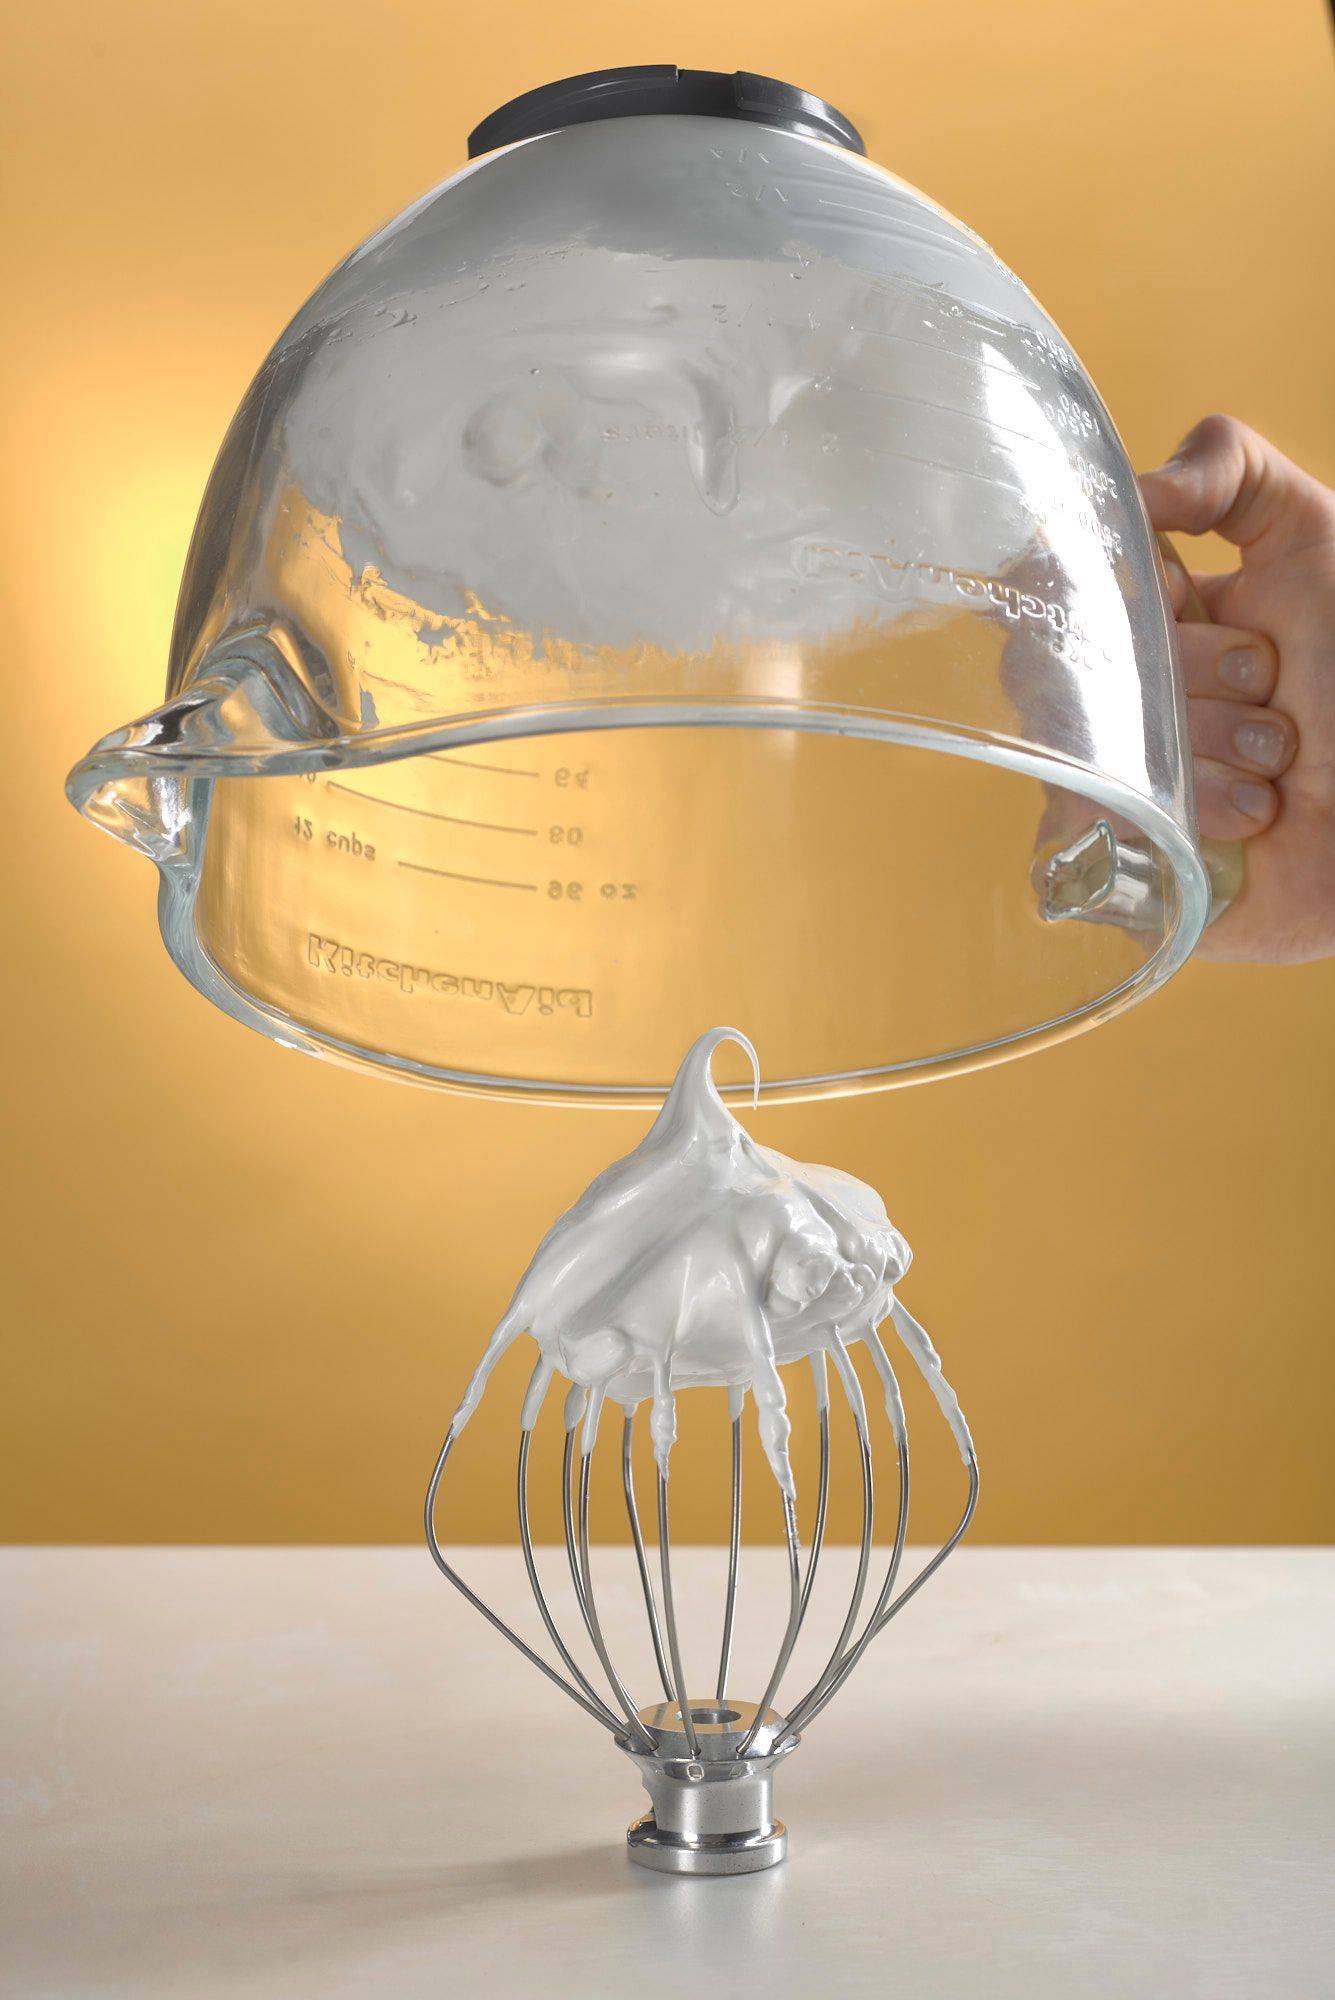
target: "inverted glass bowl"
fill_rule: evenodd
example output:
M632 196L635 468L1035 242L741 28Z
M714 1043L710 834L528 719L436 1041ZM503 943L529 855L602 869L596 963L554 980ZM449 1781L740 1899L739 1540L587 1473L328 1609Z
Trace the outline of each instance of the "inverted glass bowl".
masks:
M735 1021L760 1048L771 1098L881 1087L1007 1056L1099 1020L1159 985L1191 952L1211 900L1194 828L1182 702L1159 562L1125 451L1085 371L1030 294L971 231L848 145L767 122L673 112L576 122L489 152L406 211L335 270L273 348L232 425L203 502L184 580L163 707L101 741L70 777L75 804L158 863L162 936L178 966L217 1005L286 1044L448 1086L556 1100L631 1102L660 1095L701 1028Z

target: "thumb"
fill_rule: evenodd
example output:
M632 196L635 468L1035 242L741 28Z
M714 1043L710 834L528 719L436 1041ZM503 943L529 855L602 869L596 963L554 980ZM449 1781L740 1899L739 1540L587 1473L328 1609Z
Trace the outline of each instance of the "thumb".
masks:
M1152 524L1158 531L1177 530L1198 535L1212 530L1243 549L1266 543L1268 552L1281 553L1309 538L1313 530L1329 532L1330 496L1324 488L1256 432L1232 417L1213 414L1194 426L1166 464L1142 476L1141 489Z

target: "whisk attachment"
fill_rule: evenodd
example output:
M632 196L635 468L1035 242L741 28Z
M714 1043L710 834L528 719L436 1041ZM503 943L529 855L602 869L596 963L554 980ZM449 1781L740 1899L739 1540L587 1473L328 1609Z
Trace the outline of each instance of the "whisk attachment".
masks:
M714 1028L693 1044L651 1129L634 1152L607 1168L541 1241L465 1390L431 1478L425 1516L427 1543L444 1576L571 1700L606 1729L638 1768L653 1809L630 1829L629 1853L640 1864L671 1872L738 1873L772 1866L785 1855L787 1834L772 1812L773 1773L842 1686L879 1633L942 1564L968 1527L978 1498L977 1462L968 1428L927 1333L894 1296L912 1255L875 1191L837 1170L793 1161L755 1143L724 1104L711 1078L712 1054L731 1039L750 1057L758 1090L759 1063L751 1043L734 1029ZM539 1352L521 1407L516 1490L520 1547L540 1619L560 1663L554 1666L480 1600L441 1553L434 1517L444 1467L504 1353L527 1335ZM676 1391L691 1387L725 1391L730 1425L731 1479L727 1575L713 1695L695 1696L686 1670L674 1583L669 1474L677 1427ZM743 1533L743 1431L748 1395L761 1448L781 1502L788 1588L784 1627L758 1702L740 1701L730 1691ZM640 1707L613 1658L598 1600L590 1533L596 1443L607 1402L621 1406L620 1485L662 1700ZM902 1395L879 1330L888 1321L919 1371L951 1431L968 1474L968 1497L954 1532L907 1587L899 1583L910 1512L909 1443ZM861 1482L861 1531L853 1586L830 1652L812 1685L786 1705L783 1692L811 1606L826 1534L831 1470L831 1370L852 1418ZM578 1625L566 1630L539 1575L529 1516L529 1473L533 1434L558 1372L566 1382L559 1514ZM808 1550L803 1560L785 1373L805 1362L811 1368L819 1436L818 1490ZM867 1346L889 1429L897 1484L893 1540L871 1605L877 1478L872 1424L850 1348ZM654 1520L647 1530L637 1496L633 1441L638 1410L646 1407L656 1486ZM597 1665L581 1664L575 1645L586 1641Z
M516 1485L519 1541L536 1609L561 1665L551 1664L472 1590L442 1552L435 1519L442 1476L459 1435L457 1422L447 1436L430 1482L425 1517L428 1546L441 1572L520 1652L609 1734L635 1765L649 1797L650 1810L628 1829L628 1853L636 1863L665 1873L736 1874L768 1868L785 1859L788 1833L773 1811L773 1777L878 1637L957 1546L973 1517L980 1483L972 1442L927 1336L895 1303L890 1318L952 1425L967 1476L968 1492L956 1527L908 1584L900 1584L910 1504L908 1431L895 1369L876 1330L865 1339L883 1395L897 1477L893 1534L874 1599L867 1605L875 1554L876 1458L865 1397L847 1345L839 1338L810 1358L819 1431L819 1475L810 1539L803 1559L796 1500L782 1492L788 1589L788 1615L761 1698L753 1703L728 1692L743 1542L743 1391L730 1391L731 1489L727 1573L717 1671L712 1694L689 1696L674 1589L668 1474L656 1463L657 1550L647 1546L636 1489L634 1445L638 1404L624 1411L619 1452L620 1485L662 1698L639 1707L615 1663L599 1609L590 1526L596 1442L606 1399L574 1384L564 1398L561 1508L567 1565L578 1621L598 1666L591 1672L578 1662L574 1634L565 1631L539 1574L530 1525L529 1471L534 1431L557 1371L545 1354L536 1362L521 1412ZM854 1579L832 1648L813 1682L785 1705L780 1694L809 1613L826 1531L831 1466L830 1375L846 1400L858 1446L862 1515Z

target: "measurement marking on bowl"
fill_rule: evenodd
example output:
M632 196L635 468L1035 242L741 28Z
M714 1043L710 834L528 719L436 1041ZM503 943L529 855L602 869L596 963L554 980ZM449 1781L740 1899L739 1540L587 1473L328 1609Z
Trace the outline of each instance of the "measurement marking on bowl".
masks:
M464 759L443 753L425 753L426 760L437 761L458 766L465 769L532 778L537 778L542 774L536 770L498 766L488 763Z
M498 878L487 878L433 867L401 859L396 863L399 867L448 879L479 885L526 891L536 893L538 884L506 880Z
M327 788L362 801L455 825L496 832L536 837L539 829L488 822L437 812L380 796L368 794L333 780L327 780Z

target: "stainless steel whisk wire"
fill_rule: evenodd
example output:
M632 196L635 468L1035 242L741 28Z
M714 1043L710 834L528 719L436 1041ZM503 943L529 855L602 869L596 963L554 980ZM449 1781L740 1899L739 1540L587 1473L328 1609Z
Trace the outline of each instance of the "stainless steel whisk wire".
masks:
M774 1758L791 1747L837 1693L870 1645L949 1557L972 1521L980 1486L973 1448L961 1445L969 1485L964 1508L950 1535L911 1581L896 1593L909 1519L910 1475L907 1429L896 1373L878 1333L871 1331L866 1340L884 1395L897 1455L898 1503L894 1536L881 1588L856 1637L872 1562L875 1506L873 1457L863 1391L846 1346L836 1333L829 1352L857 1434L861 1475L862 1521L854 1583L838 1636L821 1674L785 1714L767 1750L754 1749L804 1626L825 1538L830 1480L829 1375L824 1352L811 1356L819 1427L819 1468L815 1517L805 1567L802 1562L795 1501L782 1495L789 1590L789 1612L771 1673L751 1724L732 1754L739 1764L754 1756ZM523 1656L625 1747L652 1758L657 1746L614 1666L596 1607L589 1536L592 1463L605 1392L572 1388L566 1399L562 1478L564 1537L573 1590L588 1637L607 1680L615 1708L599 1693L564 1639L540 1579L533 1547L528 1495L532 1431L551 1384L555 1364L543 1354L536 1363L524 1401L517 1466L517 1512L525 1571L544 1627L570 1679L547 1661L469 1586L442 1553L435 1522L440 1483L458 1436L451 1424L429 1482L424 1513L427 1546L440 1572ZM668 1480L660 1464L656 1472L661 1618L636 1498L632 1448L637 1406L625 1411L621 1447L622 1490L656 1667L666 1701L675 1706L691 1760L701 1754L683 1668L672 1578ZM731 1390L731 1510L722 1636L715 1690L720 1708L726 1700L739 1582L743 1488L741 1392ZM576 1432L582 1421L580 1464L575 1474Z

